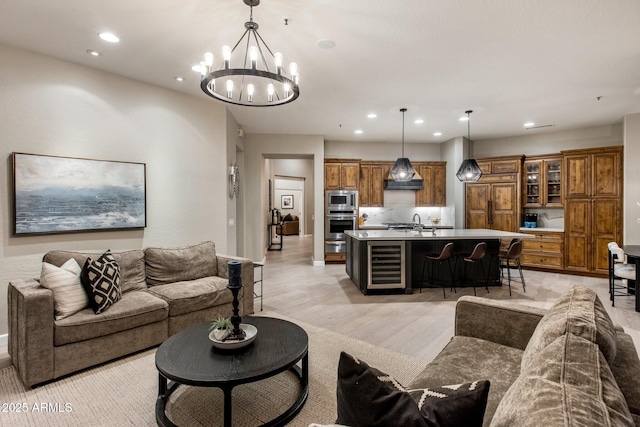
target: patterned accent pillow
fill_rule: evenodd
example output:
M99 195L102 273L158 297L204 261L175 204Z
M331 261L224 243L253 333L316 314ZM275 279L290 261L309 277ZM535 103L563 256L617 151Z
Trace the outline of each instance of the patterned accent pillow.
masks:
M461 384L422 389L407 390L416 403L428 426L453 426L482 427L490 385L488 379Z
M108 250L97 259L99 260L93 260L90 256L86 261L81 276L82 284L89 298L89 303L95 314L99 314L103 312L113 304L121 299L122 293L120 285L120 269L111 252Z
M483 419L490 385L489 381L478 381L465 384L418 390L408 390L394 378L368 365L364 362L342 351L338 369L337 401L338 417L336 423L357 427L392 426L469 427L482 426Z
M69 316L85 308L89 305L88 297L82 286L80 278L81 269L76 259L70 258L60 268L54 265L46 262L42 262L42 267L40 281L41 286L50 289L53 294L55 314L55 319L59 320Z

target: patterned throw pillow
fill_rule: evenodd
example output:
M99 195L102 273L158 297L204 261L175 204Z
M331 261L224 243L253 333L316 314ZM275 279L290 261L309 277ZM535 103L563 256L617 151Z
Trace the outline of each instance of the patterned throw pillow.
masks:
M86 261L81 276L82 284L89 298L89 304L95 313L99 314L103 312L113 304L121 299L122 294L120 284L120 269L111 252L108 250L95 261L90 256Z
M338 369L337 404L338 414L337 423L356 427L392 426L465 427L482 426L483 419L490 385L489 381L478 381L459 385L417 390L408 390L394 378L368 365L364 362L342 351Z
M87 307L89 302L80 280L81 269L78 263L75 259L71 258L60 267L54 265L46 262L42 262L42 267L40 281L41 286L50 289L53 294L55 314L55 319L59 320L69 316Z

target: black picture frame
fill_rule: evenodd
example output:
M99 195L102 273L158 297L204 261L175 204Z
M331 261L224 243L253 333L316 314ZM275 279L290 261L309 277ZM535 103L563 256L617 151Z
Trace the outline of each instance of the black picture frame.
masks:
M282 195L281 198L281 206L283 210L286 209L293 209L294 207L294 199L293 195Z
M146 227L146 164L140 163L55 156L13 152L12 156L13 174L13 236L104 231L142 229Z

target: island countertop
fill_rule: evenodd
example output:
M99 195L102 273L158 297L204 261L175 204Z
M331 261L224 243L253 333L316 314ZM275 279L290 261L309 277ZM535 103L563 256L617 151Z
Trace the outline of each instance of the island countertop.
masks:
M487 239L511 239L515 238L526 239L534 238L533 234L518 233L487 229L438 229L434 235L431 230L425 230L418 232L415 230L354 230L346 231L345 234L357 240L434 240Z

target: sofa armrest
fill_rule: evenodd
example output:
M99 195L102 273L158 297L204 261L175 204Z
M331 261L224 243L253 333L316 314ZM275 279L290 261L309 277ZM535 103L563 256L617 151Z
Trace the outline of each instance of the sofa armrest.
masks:
M54 305L53 294L50 290L40 286L39 282L34 279L11 281L8 288L9 337L8 350L13 363L24 385L28 387L54 378Z
M455 335L473 337L524 350L538 323L547 310L506 301L489 300L484 298L469 296L463 296L457 301L455 317Z
M243 289L242 293L241 314L244 315L254 314L254 269L252 260L245 258L220 254L216 254L218 276L228 279L228 261L241 261L241 278Z

